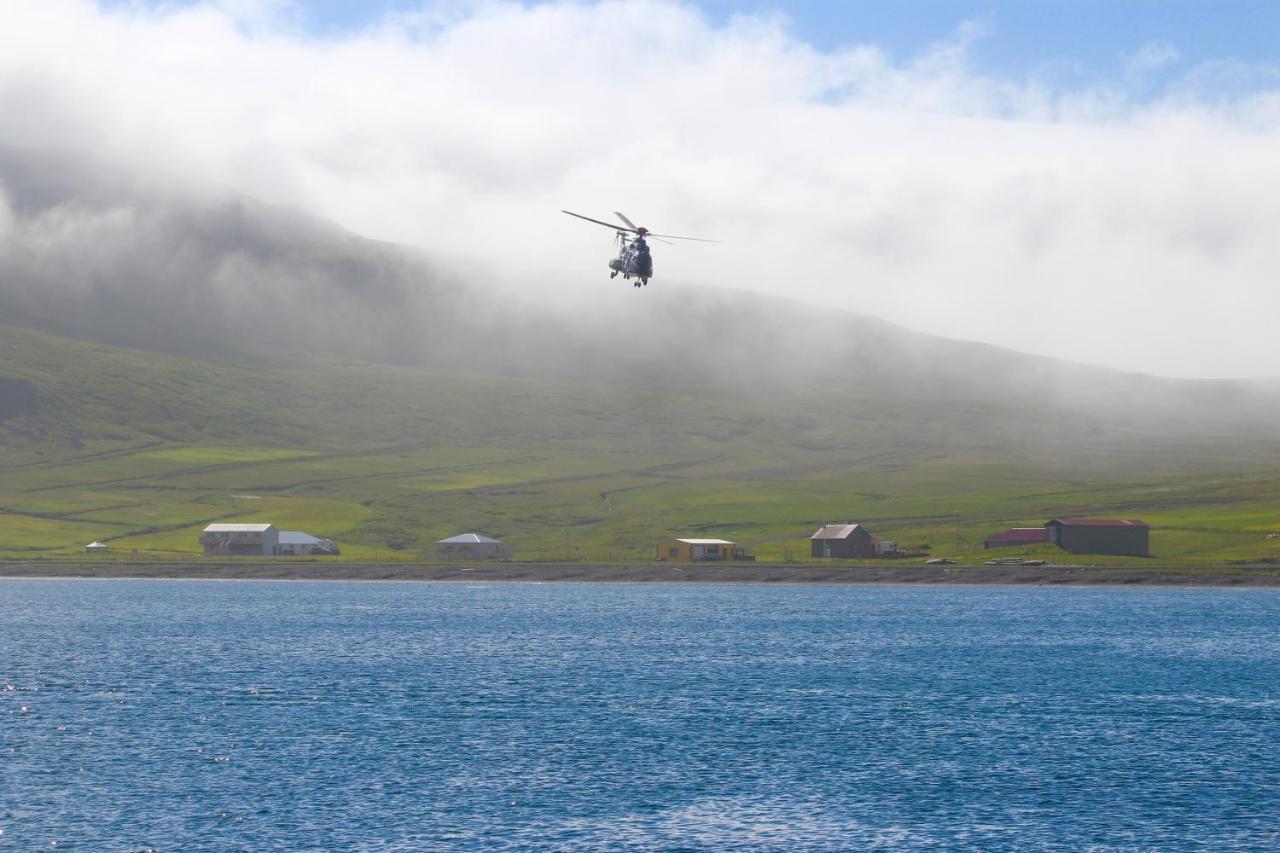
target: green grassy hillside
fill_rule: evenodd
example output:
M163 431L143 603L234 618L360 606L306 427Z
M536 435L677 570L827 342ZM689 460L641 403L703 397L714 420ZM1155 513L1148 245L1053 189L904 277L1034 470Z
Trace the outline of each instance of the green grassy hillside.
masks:
M1037 524L1054 515L1120 515L1150 520L1156 557L1185 562L1280 556L1280 496L1280 441L1213 434L1164 438L1159 432L1017 403L939 403L927 393L792 385L729 390L689 387L665 390L370 364L315 357L277 359L274 366L214 362L90 343L0 326L0 556L77 557L86 542L103 538L120 554L172 559L196 554L199 528L213 520L265 520L340 541L344 559L423 559L438 538L473 530L509 539L522 559L643 560L666 535L715 535L739 541L763 559L808 559L807 535L823 520L855 519L899 543L929 542L937 554L985 560L981 538L1010 525Z

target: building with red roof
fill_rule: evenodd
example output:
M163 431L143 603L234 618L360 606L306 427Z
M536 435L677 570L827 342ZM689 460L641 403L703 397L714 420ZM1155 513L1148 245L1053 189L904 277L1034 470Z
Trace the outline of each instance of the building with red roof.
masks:
M1048 534L1045 527L1035 527L1033 528L1012 528L983 540L983 547L986 549L1008 547L1028 546L1042 544L1048 541Z

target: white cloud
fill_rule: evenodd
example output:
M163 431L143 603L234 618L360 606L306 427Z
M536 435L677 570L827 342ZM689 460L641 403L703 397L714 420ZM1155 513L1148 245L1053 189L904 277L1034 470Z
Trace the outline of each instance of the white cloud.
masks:
M1128 70L1130 74L1141 75L1164 69L1177 62L1181 57L1180 52L1172 45L1165 43L1148 42L1127 57Z
M967 58L973 30L901 64L871 44L826 54L794 39L778 19L742 17L716 28L693 7L657 0L587 4L434 3L353 35L316 37L301 31L293 4L238 0L190 8L103 11L81 0L7 0L8 25L0 29L0 143L88 150L161 179L224 186L327 216L367 236L416 244L440 259L482 256L510 280L545 288L600 276L610 233L557 214L561 206L602 217L619 208L653 229L726 239L726 246L658 247L656 287L692 282L744 287L872 313L917 329L1112 366L1191 376L1280 374L1280 338L1271 332L1280 301L1276 286L1280 96L1270 90L1224 99L1204 96L1205 69L1195 69L1160 102L1137 102L1122 82L1086 91L1052 91L1034 81L991 79L973 71ZM1177 54L1148 44L1134 55L1146 68L1168 65Z

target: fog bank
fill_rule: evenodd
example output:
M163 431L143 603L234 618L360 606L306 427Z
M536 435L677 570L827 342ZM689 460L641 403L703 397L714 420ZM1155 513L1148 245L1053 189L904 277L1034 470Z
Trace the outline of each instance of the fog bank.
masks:
M725 246L660 247L656 286L702 285L745 290L880 317L909 328L1113 367L1184 376L1265 376L1280 373L1280 339L1270 329L1280 308L1280 247L1271 233L1279 215L1280 93L1263 89L1219 98L1206 94L1207 68L1185 68L1185 84L1145 98L1141 75L1093 90L1056 90L1034 79L995 79L975 73L967 57L979 32L967 28L922 55L895 59L872 43L823 52L795 38L780 20L745 16L719 27L677 1L429 4L360 32L319 37L297 28L284 4L248 2L102 9L86 0L15 0L0 31L0 144L93 157L137 193L219 196L225 189L316 215L362 235L412 246L431 259L431 305L478 287L503 289L493 300L523 299L531 288L557 326L600 322L583 312L582 289L602 282L609 232L557 214L563 206L601 217L618 208L653 229L725 239ZM119 241L152 253L132 278L153 303L213 312L252 294L291 305L297 293L265 286L280 277L246 250L215 262L214 248L261 237L250 204L228 220L212 208L178 224L169 210L95 206L107 188L81 187L37 222L10 208L32 205L24 176L11 170L0 210L0 241L20 228L28 264L31 244L59 247L50 275L72 255L110 272L80 287L103 295L128 275L129 255L102 256ZM343 240L333 231L288 265L299 280L354 260L314 260ZM407 358L427 343L369 314L363 329ZM390 279L372 285L390 317L418 298ZM335 289L329 304L356 317L371 297ZM173 283L214 280L218 298ZM190 245L164 230L202 234ZM477 323L486 314L484 300L468 309Z
M104 165L60 153L1 148L0 310L6 322L102 342L251 364L296 363L301 353L482 373L558 379L629 389L692 388L765 400L777 388L824 395L891 415L895 405L923 403L939 413L992 406L1025 408L1036 422L1059 417L1078 428L1127 426L1163 437L1210 431L1280 436L1273 414L1280 402L1274 383L1178 381L1075 365L988 346L922 335L839 307L819 308L765 294L656 280L642 289L604 275L590 283L535 278L514 289L490 266L443 264L415 249L365 239L324 220L242 196L157 189Z

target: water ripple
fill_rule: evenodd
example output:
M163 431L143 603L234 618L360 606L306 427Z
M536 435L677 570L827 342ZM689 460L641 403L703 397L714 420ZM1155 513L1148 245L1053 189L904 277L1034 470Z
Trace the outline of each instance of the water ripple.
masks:
M473 850L577 849L644 850L1040 849L1143 850L1280 847L1280 821L1273 807L1280 770L1280 595L1266 591L704 587L398 584L2 581L0 588L0 848L114 850Z

